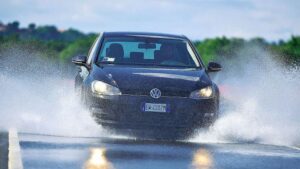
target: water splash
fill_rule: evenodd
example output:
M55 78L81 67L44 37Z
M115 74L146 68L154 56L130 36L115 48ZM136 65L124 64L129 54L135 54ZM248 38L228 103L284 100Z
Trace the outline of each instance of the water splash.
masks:
M223 61L224 70L215 76L214 80L218 83L222 91L222 96L221 113L220 117L212 127L208 130L199 130L198 134L190 141L203 142L251 142L271 144L299 145L300 141L300 127L299 123L300 119L300 102L298 98L300 94L300 72L298 67L288 68L276 61L270 53L263 49L257 46L255 47L248 47L243 49L239 52L240 57L231 60Z
M16 128L21 132L70 136L101 136L103 133L101 127L96 124L90 115L81 105L74 92L73 76L64 75L63 67L57 63L44 57L43 51L33 50L16 46L14 46L1 52L0 75L0 91L1 95L0 102L0 129L6 130L11 127Z

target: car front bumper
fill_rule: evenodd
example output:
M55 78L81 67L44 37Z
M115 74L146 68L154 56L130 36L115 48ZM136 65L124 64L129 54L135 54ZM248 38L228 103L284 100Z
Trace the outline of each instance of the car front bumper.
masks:
M89 107L97 122L103 126L122 129L139 129L143 130L148 129L169 129L188 130L204 126L212 123L216 119L218 112L218 98L216 97L208 99L193 99L182 97L161 97L158 99L154 99L149 96L139 95L102 96L97 96L90 93L87 102L89 103ZM141 108L144 103L151 103L168 104L170 110L168 113L152 112L146 112Z

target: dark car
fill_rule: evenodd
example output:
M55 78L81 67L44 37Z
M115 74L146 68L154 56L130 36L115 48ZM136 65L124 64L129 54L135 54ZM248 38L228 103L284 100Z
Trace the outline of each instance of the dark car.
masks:
M198 128L208 126L214 122L218 115L219 103L219 89L211 80L208 73L218 71L222 68L219 64L211 62L206 69L199 55L190 40L184 36L153 33L113 32L105 32L100 35L95 42L90 50L88 56L77 56L72 59L72 62L80 66L80 71L76 77L75 84L76 90L80 92L81 97L84 103L92 113L98 123L104 127L117 132L125 132L140 137L158 139L183 139L191 135Z

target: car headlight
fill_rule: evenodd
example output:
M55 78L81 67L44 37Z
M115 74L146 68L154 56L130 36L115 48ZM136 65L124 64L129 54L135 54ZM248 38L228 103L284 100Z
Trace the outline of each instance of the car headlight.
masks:
M101 81L93 81L91 85L92 92L96 94L103 95L121 95L121 91L118 88L111 85L103 82Z
M211 98L213 95L213 88L210 86L208 86L199 90L194 91L190 94L190 98L196 99L205 98Z

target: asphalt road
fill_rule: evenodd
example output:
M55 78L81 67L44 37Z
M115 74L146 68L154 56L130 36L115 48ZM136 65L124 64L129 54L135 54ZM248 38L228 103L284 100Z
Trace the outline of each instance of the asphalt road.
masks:
M300 169L300 152L299 150L283 146L276 146L256 144L203 144L183 142L173 142L139 141L131 139L103 138L73 138L37 135L25 134L19 134L22 153L23 164L25 169L119 169Z
M8 160L8 133L6 132L1 132L0 130L0 169L7 169L8 167L8 162L7 164Z

